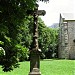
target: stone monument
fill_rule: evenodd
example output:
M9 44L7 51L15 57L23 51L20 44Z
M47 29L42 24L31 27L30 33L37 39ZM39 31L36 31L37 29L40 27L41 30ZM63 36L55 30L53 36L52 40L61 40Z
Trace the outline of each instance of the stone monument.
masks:
M36 4L36 6L33 12L34 22L33 36L32 49L31 47L30 54L30 70L29 75L41 75L40 68L40 56L41 50L39 49L38 42L38 25L37 20L38 22L38 17L39 15L43 15L44 16L46 12L43 10L38 10L38 4Z

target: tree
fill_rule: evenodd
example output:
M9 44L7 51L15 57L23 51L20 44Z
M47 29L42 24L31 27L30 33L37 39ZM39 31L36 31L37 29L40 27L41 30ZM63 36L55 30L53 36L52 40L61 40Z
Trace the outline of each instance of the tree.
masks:
M50 58L55 57L57 57L58 53L57 55L58 49L58 30L60 29L56 28L50 28L50 39L51 37L50 43L48 49L49 52L50 50L51 56Z
M16 46L19 42L22 46L22 44L27 43L27 45L25 44L27 48L30 44L31 42L31 37L30 35L26 36L25 40L23 36L22 36L22 38L20 33L22 33L20 29L22 29L19 27L23 27L24 20L27 18L27 11L31 9L32 10L34 10L35 5L36 1L37 0L30 0L32 1L28 0L0 0L0 39L1 43L0 41L0 46L4 49L6 54L4 55L2 60L0 61L2 61L2 65L3 71L8 71L12 70L16 67L18 67L18 62L17 57L18 49L16 49ZM18 40L24 40L27 42L23 42L23 43ZM26 33L21 34L23 35L28 33L26 32ZM42 1L47 1L45 0L39 0ZM26 40L30 40L29 42ZM20 36L20 38L17 37Z
M47 59L48 58L52 58L52 56L55 52L57 54L58 38L58 29L52 28L48 28L40 18L39 17L38 22L39 36L38 40L39 42L39 47L45 55Z
M6 54L3 58L2 66L4 71L9 71L13 69L15 66L16 68L18 64L15 63L18 63L17 56L18 49L15 48L15 47L18 43L18 38L17 40L18 33L20 29L20 28L22 25L24 21L23 21L27 16L27 12L26 14L27 10L28 10L32 9L32 11L35 5L36 0L30 0L32 1L28 0L0 0L0 41L1 41L5 44L2 45L1 43L0 46L4 49Z

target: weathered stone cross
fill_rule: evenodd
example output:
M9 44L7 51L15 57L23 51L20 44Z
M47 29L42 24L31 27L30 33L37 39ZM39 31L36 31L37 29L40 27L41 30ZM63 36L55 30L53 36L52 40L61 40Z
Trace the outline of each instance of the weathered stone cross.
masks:
M33 38L32 47L30 51L30 70L29 75L41 75L40 68L40 56L41 50L39 49L38 42L38 25L37 20L38 22L38 17L39 15L43 15L44 16L46 12L43 10L38 10L38 5L36 3L36 7L33 12L34 20L34 25Z

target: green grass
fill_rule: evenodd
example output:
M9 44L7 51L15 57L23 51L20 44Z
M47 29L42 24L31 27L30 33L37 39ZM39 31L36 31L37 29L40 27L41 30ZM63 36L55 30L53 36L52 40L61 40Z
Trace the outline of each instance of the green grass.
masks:
M41 61L41 68L40 69L42 74L40 75L75 75L75 60L43 60L45 61ZM20 62L21 66L20 64L20 68L15 69L11 72L7 72L7 73L2 71L1 66L0 69L0 75L28 75L29 71L29 62Z
M51 60L49 61L45 61L43 62L42 60L41 65L41 69L42 75L75 75L74 73L75 69L74 65L75 67L75 61L73 60Z

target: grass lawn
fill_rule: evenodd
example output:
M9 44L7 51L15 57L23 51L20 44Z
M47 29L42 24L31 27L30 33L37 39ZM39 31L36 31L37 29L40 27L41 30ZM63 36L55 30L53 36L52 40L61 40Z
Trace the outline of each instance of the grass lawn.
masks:
M75 75L75 60L43 60L45 61L41 61L41 68L40 69L42 74L40 75ZM20 68L15 69L11 72L7 72L7 73L2 71L1 66L0 69L0 75L28 75L29 71L29 62L20 62L21 66L20 64Z

